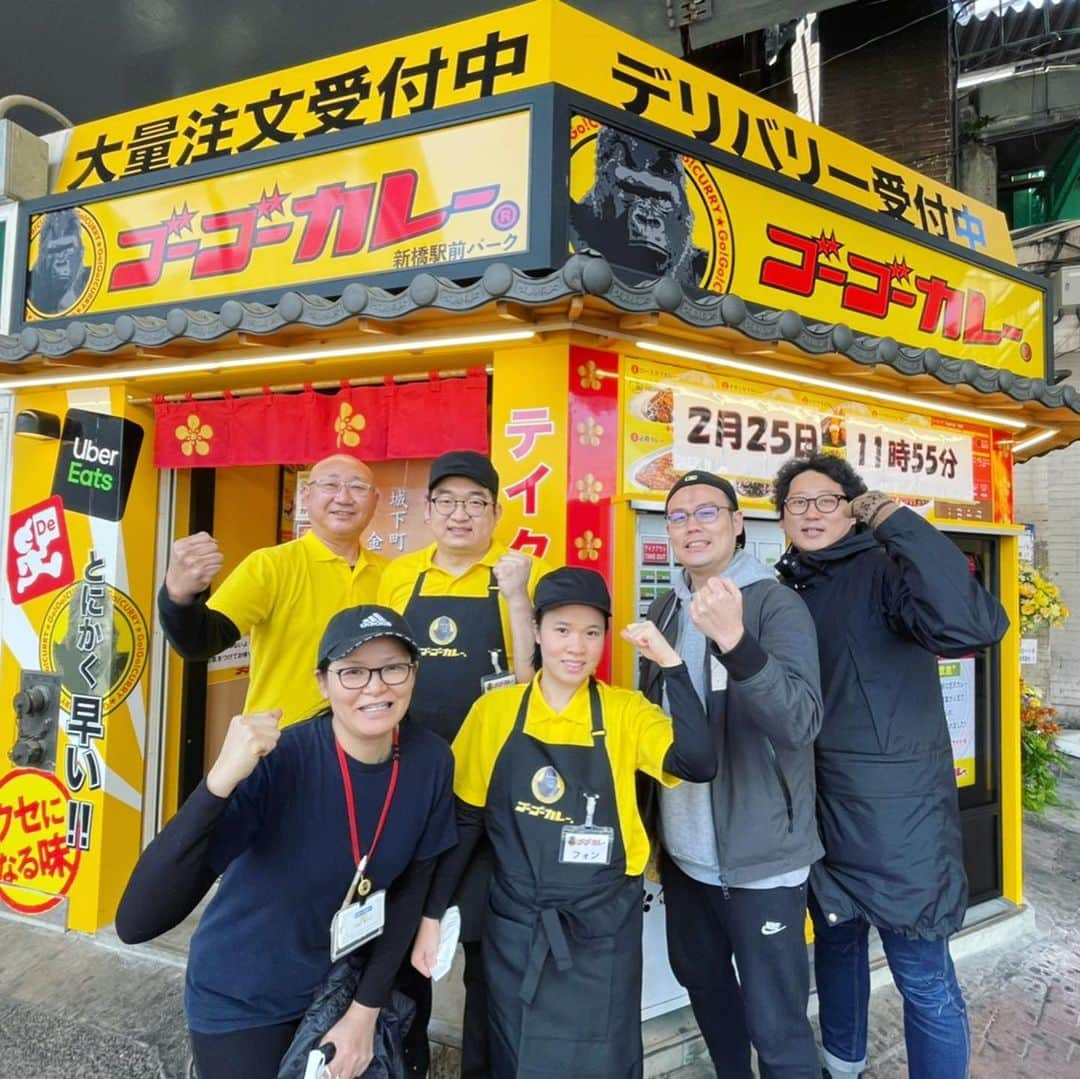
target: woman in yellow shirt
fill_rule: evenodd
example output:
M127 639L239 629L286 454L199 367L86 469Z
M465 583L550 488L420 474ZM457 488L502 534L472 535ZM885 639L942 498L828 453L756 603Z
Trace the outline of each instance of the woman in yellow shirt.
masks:
M671 717L638 693L600 683L593 676L602 656L612 603L603 577L591 570L564 568L543 576L534 592L540 668L531 683L493 691L475 702L453 744L459 845L441 861L413 952L414 966L429 975L438 951L441 916L479 838L486 830L494 850L495 866L483 941L488 988L493 1079L566 1075L625 1079L642 1075L640 1024L642 877L649 846L636 803L635 778L639 769L669 787L684 779L705 783L716 773L715 752L705 716L684 663L651 622L633 623L621 634L663 669Z

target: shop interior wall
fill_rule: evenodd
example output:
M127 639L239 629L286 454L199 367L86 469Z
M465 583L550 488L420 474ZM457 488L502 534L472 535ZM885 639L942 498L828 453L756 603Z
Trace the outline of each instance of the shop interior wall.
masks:
M248 553L258 548L273 546L278 542L280 522L280 465L268 465L219 469L215 471L212 534L217 541L225 562L214 583L220 583ZM248 683L247 675L230 668L221 672L220 678L212 671L208 677L203 758L205 771L217 757L230 719L241 712Z

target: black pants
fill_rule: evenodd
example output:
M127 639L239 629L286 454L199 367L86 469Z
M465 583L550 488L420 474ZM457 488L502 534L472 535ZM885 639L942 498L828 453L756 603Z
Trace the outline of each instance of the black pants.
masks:
M806 885L762 890L730 888L702 884L690 878L665 855L662 865L669 956L675 977L685 987L719 1079L751 1079L750 1044L757 1050L761 1079L819 1079L820 1072L814 1035L806 1014L809 992L809 963L805 939Z
M286 1023L213 1035L189 1031L198 1079L235 1079L241 1072L246 1079L276 1079L280 1062L291 1044L299 1023L299 1019Z
M462 1033L462 1079L488 1079L490 1068L488 1041L487 990L480 942L463 942L465 1002ZM406 1066L410 1074L423 1075L429 1070L430 1058L427 1030L432 1008L432 982L417 972L408 956L398 972L395 987L416 1003L416 1015L403 1044Z

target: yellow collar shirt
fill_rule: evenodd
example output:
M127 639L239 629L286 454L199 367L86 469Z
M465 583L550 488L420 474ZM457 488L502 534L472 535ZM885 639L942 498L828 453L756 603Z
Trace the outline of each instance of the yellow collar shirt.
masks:
M326 706L314 678L318 641L330 618L346 607L375 602L386 560L362 548L355 568L323 544L311 531L299 539L253 551L230 573L209 599L208 606L228 617L251 642L250 680L244 707L246 712L282 708L284 725L311 716Z
M379 589L377 602L404 614L419 576L425 574L420 595L429 597L483 598L488 594L492 566L512 549L501 543L493 542L484 556L457 577L435 564L436 544L396 558L386 566ZM512 642L509 615L506 602L499 596L499 608L508 670L513 670ZM542 559L530 556L532 563L528 584L528 594L532 597L539 579L552 570L552 566ZM414 632L422 637L425 627L412 626Z
M626 850L628 876L642 874L649 856L649 842L637 805L635 774L641 770L669 788L681 782L663 770L664 758L673 741L672 719L638 692L598 682L605 735L604 741L613 772L619 825ZM463 801L478 808L486 805L489 784L498 757L511 733L526 686L521 684L487 693L474 704L452 746L455 762L454 793ZM555 712L540 692L541 674L535 675L523 732L545 744L586 746L594 744L587 682L581 686L563 710ZM551 807L578 821L581 808L556 804ZM531 792L520 792L521 800L530 801Z

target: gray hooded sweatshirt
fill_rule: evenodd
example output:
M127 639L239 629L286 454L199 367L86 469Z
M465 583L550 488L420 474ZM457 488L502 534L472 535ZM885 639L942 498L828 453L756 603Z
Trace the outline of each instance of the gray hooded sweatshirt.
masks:
M742 590L745 632L737 647L724 654L696 628L689 616L690 586L684 574L677 575L673 591L655 600L648 614L676 647L707 710L717 746L719 768L716 779L706 784L687 783L660 792L660 835L665 850L686 874L703 883L758 888L800 885L806 878L809 865L822 855L814 809L813 742L822 721L816 638L812 621L803 603L791 604L791 592L779 584L768 567L740 549L723 573ZM647 697L665 705L655 665L644 662L640 684Z

